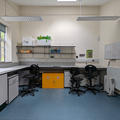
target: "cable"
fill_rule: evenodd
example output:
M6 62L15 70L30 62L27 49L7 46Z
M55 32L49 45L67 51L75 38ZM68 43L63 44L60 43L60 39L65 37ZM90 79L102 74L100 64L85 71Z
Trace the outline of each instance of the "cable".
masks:
M80 16L82 16L82 0L78 0L81 2L79 2L80 6Z
M7 8L6 1L6 0L5 1L5 16L7 16L6 11L6 6Z

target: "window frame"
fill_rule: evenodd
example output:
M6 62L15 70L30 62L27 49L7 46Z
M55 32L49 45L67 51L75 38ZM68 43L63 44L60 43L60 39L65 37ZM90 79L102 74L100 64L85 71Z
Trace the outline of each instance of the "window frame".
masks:
M0 63L5 63L6 61L6 32L4 32L0 30ZM1 50L2 50L1 45L3 41L4 47L4 61L2 61L2 57ZM1 32L5 33L4 34L4 41L1 37ZM6 28L5 27L5 29L6 29Z

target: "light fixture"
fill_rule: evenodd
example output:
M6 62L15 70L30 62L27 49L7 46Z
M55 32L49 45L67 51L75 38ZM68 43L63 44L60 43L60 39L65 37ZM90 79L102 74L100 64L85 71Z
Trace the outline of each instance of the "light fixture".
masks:
M81 4L82 0L80 0L80 16L76 18L78 19L75 20L80 21L115 21L119 19L120 19L120 16L82 16L82 6L81 8L82 4L82 2Z
M78 0L56 0L59 2L76 2Z
M37 21L35 22L39 21L42 21L42 17L40 16L4 16L0 17L2 19L5 21L12 22L28 22Z
M77 20L78 21L115 21L119 19L120 19L120 16L80 16L82 17L78 17Z
M7 13L7 8L6 7L7 3L6 2L8 1L5 0L5 16L0 16L1 19L8 22L28 22L37 21L35 22L40 21L42 21L42 17L40 16L8 16Z

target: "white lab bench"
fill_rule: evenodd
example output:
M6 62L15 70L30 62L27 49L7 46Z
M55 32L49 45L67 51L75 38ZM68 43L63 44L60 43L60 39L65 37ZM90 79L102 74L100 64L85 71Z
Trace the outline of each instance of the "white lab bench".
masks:
M5 68L0 68L0 75L3 74L14 71L26 68L27 67L29 66L19 65L21 66L17 66Z
M28 68L30 65L19 65L17 66L5 68L0 68L0 106L4 103L8 101L8 74L11 72L18 71L22 69ZM69 71L72 67L76 67L78 66L40 66L40 69L44 71L49 70L54 70L52 71L61 70L66 74L64 74L66 77L64 83L65 83L65 87L69 87L70 85L70 80L69 82L70 78L70 74ZM98 67L98 70L102 71L106 71L106 68L102 67ZM79 68L82 70L84 70L84 66L79 67L81 66L78 67ZM103 77L104 79L104 76Z
M11 72L22 69L26 68L28 66L13 66L15 67L1 68L0 69L0 106L4 103L8 101L8 94L9 93L8 90L9 92L8 88L9 90L8 82L9 84L8 79L8 73ZM18 79L17 76L16 78Z

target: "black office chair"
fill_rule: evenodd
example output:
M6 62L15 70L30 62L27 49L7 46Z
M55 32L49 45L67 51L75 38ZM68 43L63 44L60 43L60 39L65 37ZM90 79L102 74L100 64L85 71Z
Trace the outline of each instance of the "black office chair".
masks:
M23 88L23 90L21 90L21 95L22 97L28 94L32 94L30 95L34 96L34 92L37 91L39 91L34 88L38 85L36 84L38 79L39 79L41 74L40 73L40 69L38 65L35 64L31 65L29 70L29 74L28 74L24 76L27 80L28 78L29 83L28 81L28 85L26 89Z
M93 65L87 65L85 68L85 75L88 80L89 80L89 85L88 83L86 87L88 92L89 89L93 94L97 95L96 94L96 92L100 92L100 90L96 89L95 86L92 85L92 81L94 78L95 80L98 75L98 71L97 68Z
M71 85L70 89L69 94L74 93L76 93L79 97L81 93L85 93L86 92L80 89L81 88L80 84L83 79L83 75L81 74L80 73L80 69L78 68L72 68L70 72L72 76L71 77L71 81L70 79Z

